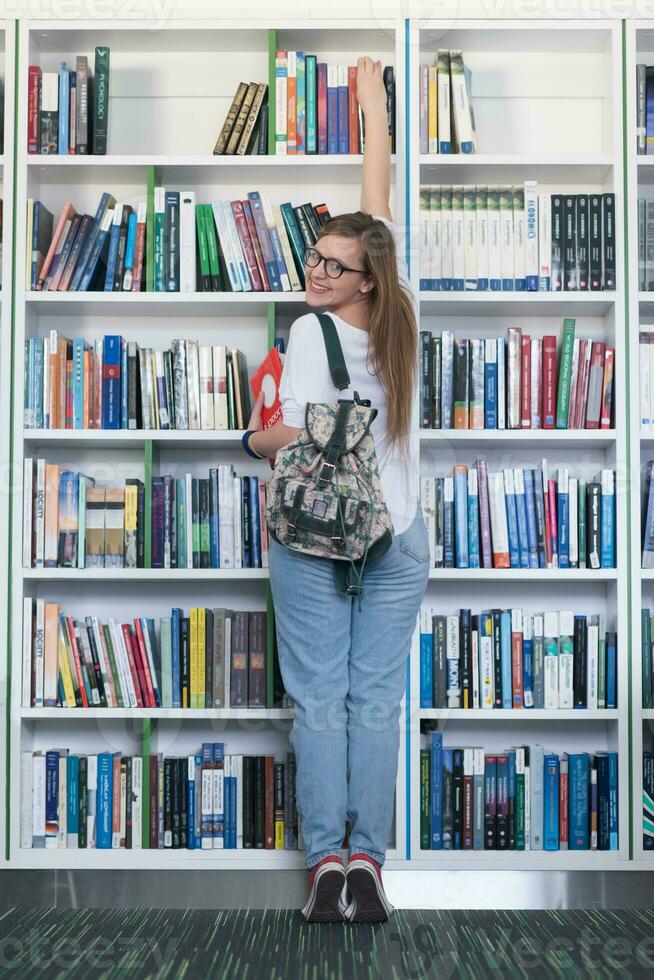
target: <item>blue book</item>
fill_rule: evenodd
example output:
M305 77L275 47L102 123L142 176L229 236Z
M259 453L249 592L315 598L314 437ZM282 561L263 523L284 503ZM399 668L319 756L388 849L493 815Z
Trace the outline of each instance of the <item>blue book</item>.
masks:
M58 155L67 155L69 150L69 127L70 105L69 74L69 67L66 61L62 61L59 65L58 108Z
M431 849L439 850L443 849L442 816L443 790L443 756L442 733L431 731L431 738L430 800L431 844Z
M606 632L606 708L617 708L617 634L614 632Z
M266 223L259 191L248 192L252 214L260 244L271 291L282 291L282 285L269 230Z
M609 850L619 850L619 822L618 799L618 754L614 751L608 752L609 772Z
M547 851L554 851L559 850L559 757L555 754L546 754L544 760L544 836L543 849Z
M485 343L484 384L484 428L489 429L497 429L497 423L497 344L495 339L488 339Z
M178 478L176 483L177 533L178 557L178 568L186 568L188 565L187 542L187 535L186 531L187 525L186 484L185 478Z
M187 849L192 850L196 849L198 845L196 841L195 828L195 764L196 758L200 758L200 766L201 764L201 757L189 756L187 762L186 786L187 796Z
M524 618L523 647L523 700L525 708L534 708L533 673L533 648L532 625L531 616L527 613Z
M327 150L328 154L338 154L338 101L337 66L328 66L327 72L328 76L327 95Z
M79 823L79 757L75 755L68 755L66 762L67 773L66 777L67 799L67 847L78 847Z
M534 471L531 469L524 469L523 474L525 497L527 527L528 549L528 567L533 568L539 568L538 553L538 545L534 489Z
M469 568L480 568L480 549L479 526L479 501L477 471L474 466L469 469L467 478L468 492L468 534Z
M96 273L102 263L106 261L109 244L109 236L112 226L113 210L107 210L101 220L97 235L92 245L90 253L77 287L79 291L88 291L91 287L96 285Z
M608 755L604 752L595 753L593 767L596 771L596 786L591 785L591 793L594 788L596 793L597 827L596 845L598 850L605 851L609 849L609 774Z
M97 820L97 833L96 848L101 849L111 849L112 845L112 792L113 758L110 752L97 753L97 804L96 808Z
M455 521L454 508L454 482L452 477L445 477L443 483L443 543L444 567L455 567L454 554L454 525Z
M102 429L120 429L121 417L121 377L122 337L118 335L105 335L103 339L102 418Z
M517 516L513 474L512 469L504 469L504 475L505 502L507 521L508 537L510 564L510 568L520 568L520 561Z
M180 621L183 615L183 609L174 606L171 611L171 642L172 698L172 708L181 708L180 673Z
M128 401L128 393L129 389L128 380L128 342L122 338L121 343L121 429L128 429L128 420L129 416Z
M422 608L420 618L421 625L420 638L420 708L433 708L433 642L431 610Z
M114 278L118 254L122 213L123 205L117 205L114 212L114 218L110 227L108 236L109 240L106 263L106 271L104 285L104 291L113 291Z
M39 255L44 259L52 239L53 218L52 214L41 201L35 201L33 212L32 245L31 277L30 288L35 291L39 276L40 268L38 260Z
M338 153L343 154L349 154L348 92L347 75L347 66L345 69L345 85L343 81L342 65L338 67L339 77L339 82L337 90L338 132Z
M276 268L279 275L282 288L285 280L288 284L287 289L290 288L290 281L288 278L288 270L284 256L278 229L274 225L269 228L269 235L275 261Z
M236 764L235 757L232 757L232 774L230 778L231 783L230 808L231 840L231 845L232 849L237 849L237 793L238 789L237 785Z
M224 820L223 845L223 849L232 849L231 802L232 787L231 768L231 756L226 756L224 762L223 791Z
M70 291L80 291L82 280L87 268L91 268L92 252L96 263L99 257L94 251L107 211L115 206L114 197L107 192L103 192L88 233L83 243L70 285Z
M224 831L225 824L224 795L224 743L220 742L213 742L214 794L214 810L213 837L215 846L216 840L221 841L220 847L224 847L225 836ZM215 789L217 781L219 783L221 777L216 777L216 770L222 770L223 789L222 798L222 804L220 798L220 793L216 794Z
M261 535L259 509L259 481L257 476L249 476L249 483L250 490L249 497L250 522L252 557L252 567L257 568L261 568Z
M519 551L519 562L521 568L529 568L529 540L527 522L527 510L524 479L524 472L521 468L514 471L514 483L517 523Z
M305 78L306 100L306 154L317 154L317 59L315 55L305 55Z
M601 477L600 534L600 568L615 568L615 515L614 472L610 470L602 470Z
M83 338L75 337L73 341L73 429L84 429L84 353L86 348L86 344Z
M468 512L467 489L467 474L465 466L454 466L454 509L455 531L455 552L457 568L467 568L469 563L468 548Z
M218 485L218 472L217 468L211 468L209 478L210 516L209 524L210 540L210 568L220 568L219 553L219 508Z
M78 558L77 552L79 536L79 483L80 477L78 473L62 469L60 473L59 496L59 505L58 562L60 567L76 567Z
M510 611L502 611L501 616L501 626L500 630L501 648L502 703L502 708L507 709L512 709L512 664L511 641L511 615Z
M560 476L557 495L558 550L559 562L559 568L569 568L569 487L567 470L564 475Z
M40 429L44 427L47 408L43 403L44 359L44 337L30 338L30 362L31 380L33 387L33 416L34 428ZM30 381L26 386L30 391Z
M134 266L135 248L137 225L137 213L133 210L128 220L124 262L124 271L125 275L123 284L121 284L125 290L131 289L132 274Z
M59 825L58 806L59 784L59 751L46 751L45 772L45 848L56 848Z
M296 154L306 154L306 70L305 53L302 51L296 51L296 124Z
M590 846L589 830L590 822L590 760L587 752L577 754L569 754L568 759L569 781L569 850L588 850Z
M35 406L37 389L35 383L35 360L36 338L29 338L24 342L25 358L27 366L27 377L24 389L24 423L26 428L35 428Z

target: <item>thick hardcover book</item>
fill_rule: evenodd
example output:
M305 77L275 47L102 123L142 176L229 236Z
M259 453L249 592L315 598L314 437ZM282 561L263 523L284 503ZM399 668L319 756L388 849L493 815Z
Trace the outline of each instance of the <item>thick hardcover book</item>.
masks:
M605 192L602 196L602 286L603 290L612 290L616 288L616 252L615 229L615 194Z
M554 194L551 198L551 291L561 291L564 287L564 195Z
M497 757L493 755L486 755L484 769L484 850L497 850Z
M602 194L590 194L589 199L589 223L588 227L589 235L589 288L596 291L602 289Z
M41 76L41 89L39 123L39 152L44 155L52 155L58 152L58 110L59 78L57 72L43 72Z
M108 47L96 47L95 54L94 101L93 130L93 153L103 155L107 153L107 149L109 114L109 97L110 51Z
M590 264L589 250L590 246L589 223L589 196L585 194L576 194L576 201L577 258L577 266L578 290L589 290Z
M563 198L563 290L577 290L579 286L577 267L577 239L578 235L576 199L575 195L567 194Z

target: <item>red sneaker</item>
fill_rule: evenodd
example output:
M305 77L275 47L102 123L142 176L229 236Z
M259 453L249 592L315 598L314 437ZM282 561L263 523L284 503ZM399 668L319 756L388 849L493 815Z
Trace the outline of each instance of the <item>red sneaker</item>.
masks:
M344 922L342 896L345 886L345 869L343 861L339 855L328 855L309 870L309 894L307 902L301 911L307 922Z
M385 894L380 865L369 855L361 851L349 857L346 877L347 903L344 913L346 920L350 922L381 922L387 920L393 909Z

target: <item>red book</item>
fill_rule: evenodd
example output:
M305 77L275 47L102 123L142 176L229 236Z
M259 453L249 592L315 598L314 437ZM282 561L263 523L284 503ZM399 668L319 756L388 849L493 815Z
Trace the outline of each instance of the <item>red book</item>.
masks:
M600 429L607 429L611 428L611 421L613 394L614 368L615 348L607 346L605 350L601 405L600 424Z
M529 336L523 334L521 338L521 380L520 384L521 402L521 429L529 429L531 426L531 341Z
M559 845L560 849L567 849L569 838L569 777L567 767L567 759L561 761L559 780Z
M275 845L274 822L274 766L275 760L273 756L264 756L264 845L266 849L274 849Z
M258 270L263 286L263 291L270 291L271 289L265 266L265 261L263 257L261 246L257 232L249 200L243 200L242 203L247 225L255 255L256 262Z
M158 849L159 805L159 773L158 758L156 754L149 757L149 798L150 802L149 811L149 832L148 836L150 849Z
M126 650L137 703L137 707L145 707L141 686L133 649L129 624L121 624L124 643Z
M520 610L512 610L511 617L512 628L511 633L512 694L512 708L524 708L523 667L523 644L522 615Z
M555 429L557 382L556 347L556 337L551 335L543 336L542 353L542 387L543 429Z
M317 118L318 140L318 154L327 154L327 63L317 63Z
M28 111L27 134L27 150L28 154L39 154L39 129L40 107L41 73L41 68L37 66L29 66L28 73Z
M586 410L587 390L589 371L589 349L590 341L581 339L579 346L579 357L576 394L575 403L575 410L572 425L573 429L578 429L582 428Z
M255 251L253 246L244 211L243 204L240 200L230 202L233 216L239 239L240 240L253 290L256 291L263 291L263 286L257 263Z
M143 674L147 689L148 707L157 707L153 688L148 657L140 619L136 618L134 621L139 654L142 666Z
M143 268L145 249L146 220L139 220L141 215L137 213L137 221L135 243L133 273L131 291L136 292L141 292ZM141 207L139 204L139 212Z
M280 356L277 348L272 348L250 380L250 383L255 399L259 396L260 391L264 390L264 403L262 412L263 428L267 429L282 420L281 409L281 402L279 396L279 389L282 373L282 365Z
M73 653L77 683L79 689L83 707L88 708L89 704L84 681L79 654L75 638L75 631L72 617L65 618L68 639L68 643Z
M64 205L47 252L37 279L36 290L42 291L56 253L61 251L67 234L77 213L72 203L68 201Z
M358 112L357 87L357 66L348 66L348 106L349 128L349 154L359 154Z

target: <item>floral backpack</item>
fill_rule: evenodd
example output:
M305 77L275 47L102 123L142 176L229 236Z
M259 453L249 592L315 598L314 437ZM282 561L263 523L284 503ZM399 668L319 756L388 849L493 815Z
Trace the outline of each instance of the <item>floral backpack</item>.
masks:
M392 522L382 494L374 439L369 429L378 412L355 393L353 399L340 399L334 403L307 403L305 427L296 439L278 451L268 494L266 517L270 534L279 543L306 556L335 559L334 566L338 585L347 595L361 596L365 563L383 555L391 545L393 538ZM350 380L337 331L332 319L325 314L317 314L322 330L332 381L339 392L349 388Z

